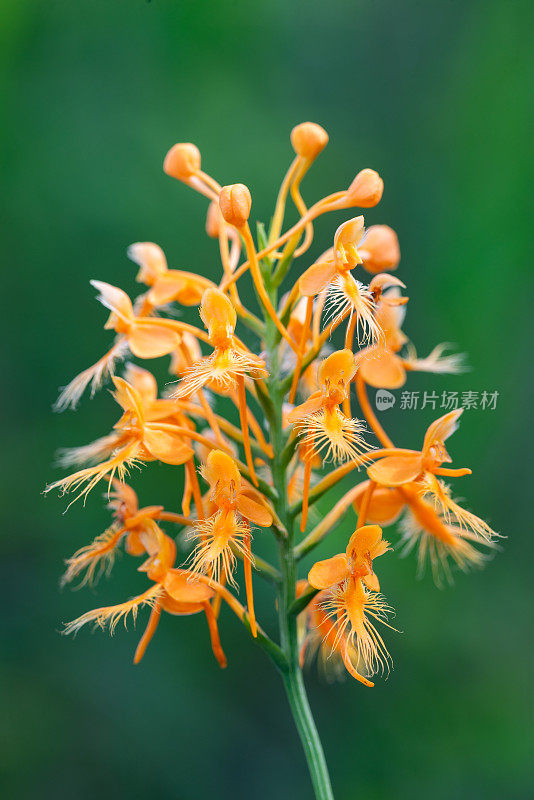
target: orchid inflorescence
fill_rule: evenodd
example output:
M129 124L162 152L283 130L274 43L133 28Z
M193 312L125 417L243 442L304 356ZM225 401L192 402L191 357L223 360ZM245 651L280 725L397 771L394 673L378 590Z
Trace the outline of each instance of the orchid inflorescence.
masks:
M151 616L135 652L134 663L141 661L162 615L205 614L213 653L221 667L227 666L217 626L223 602L232 610L281 671L306 753L317 797L331 797L324 759L303 689L301 667L318 652L321 664L349 674L363 685L373 687L372 675L389 671L391 659L383 636L389 633L392 610L382 594L374 560L392 551L381 530L399 520L401 553L416 550L419 573L429 560L435 581L452 580L452 566L465 570L483 564L496 541L490 526L454 500L446 480L470 474L469 468L453 469L445 443L458 426L462 409L452 411L431 423L418 450L397 447L383 429L368 401L367 386L393 390L405 384L409 371L459 372L463 361L439 346L421 360L402 330L407 301L404 283L394 274L401 257L396 233L386 225L365 226L362 214L347 220L335 230L332 247L287 281L296 259L305 259L314 237L314 220L331 211L374 208L381 200L384 182L373 169L361 169L347 189L326 196L308 207L300 194L303 177L329 141L327 133L315 123L297 125L290 134L295 156L281 184L269 230L258 224L256 242L250 228L251 192L242 184L223 186L202 170L200 153L193 144L175 144L164 159L164 171L208 198L206 232L217 241L222 268L220 283L182 269L170 269L161 247L151 242L131 244L127 255L140 267L136 279L148 289L133 301L122 289L100 281L90 281L110 314L105 326L116 334L109 351L63 389L55 408L75 407L87 387L93 394L109 378L121 414L109 433L90 444L61 451L60 461L78 471L48 486L84 498L101 481L106 482L113 521L108 529L68 558L63 583L93 584L102 573L109 574L118 550L145 559L138 569L146 574L149 588L126 602L89 611L65 627L68 634L91 622L114 631L118 622L148 605ZM125 481L132 467L156 460L183 469L183 495L179 512L157 505L140 508L136 492ZM324 540L351 508L356 515L345 551L313 564L306 578L298 579L298 563ZM275 586L280 637L278 643L263 631L254 608L253 583L260 577ZM128 361L120 378L116 369L130 355L141 360L170 356L170 371L178 382L161 395L152 372ZM312 506L346 478L353 483L321 520ZM254 552L269 529L278 544L279 564L273 565ZM242 302L238 285L249 272L261 312L259 317ZM178 567L176 539L161 528L163 522L177 527L180 547L188 551ZM290 197L298 213L298 221L283 232L286 205ZM181 318L189 307L197 307L203 327ZM242 562L245 604L239 600L238 562ZM342 349L333 350L331 336L344 334ZM238 324L248 334L248 345L236 335ZM353 484L357 469L367 473L366 480ZM355 388L362 419L353 415Z

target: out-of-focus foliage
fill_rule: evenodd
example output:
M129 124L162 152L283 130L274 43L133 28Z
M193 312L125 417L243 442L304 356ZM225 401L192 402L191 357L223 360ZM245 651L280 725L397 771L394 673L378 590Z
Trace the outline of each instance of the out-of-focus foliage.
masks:
M452 339L476 368L457 377L411 376L407 389L500 391L496 411L468 410L454 444L455 462L474 467L468 491L471 505L505 535L502 554L481 573L458 577L454 591L436 591L429 576L418 584L413 560L389 559L381 574L405 635L390 642L397 669L371 692L350 683L328 687L310 674L311 696L339 798L524 798L532 792L529 704L532 530L527 450L532 392L530 311L532 286L528 247L532 243L529 75L533 66L527 3L474 2L329 2L133 2L5 0L0 13L0 89L3 95L1 224L3 257L2 350L2 582L4 601L1 683L5 687L2 756L6 796L21 798L222 798L261 798L309 796L305 765L277 677L230 617L222 632L231 667L220 674L195 621L165 619L153 648L140 668L130 666L136 639L122 630L113 645L102 635L83 632L75 642L58 636L59 627L87 607L87 596L57 590L64 557L104 528L108 517L96 492L82 515L77 507L60 516L66 501L38 494L56 473L48 464L56 447L93 440L110 418L111 401L105 392L60 419L49 412L59 386L104 351L103 311L94 300L88 278L102 278L134 291L134 269L124 252L132 241L153 240L165 248L171 265L218 276L217 245L204 235L204 202L161 173L162 156L176 140L199 145L209 171L223 183L244 181L253 193L254 216L268 219L278 182L291 156L288 138L292 125L310 118L327 128L332 141L302 188L308 199L345 186L361 166L379 169L386 183L385 199L365 218L395 226L401 240L403 272L413 304L405 328L424 354L436 342ZM418 446L433 410L401 411L398 405L384 414L399 446ZM171 505L179 493L163 466L146 470L143 482L149 501ZM97 602L112 602L139 589L139 578L124 560L111 585L102 584ZM330 244L334 222L321 219L310 260ZM348 532L338 529L339 549Z

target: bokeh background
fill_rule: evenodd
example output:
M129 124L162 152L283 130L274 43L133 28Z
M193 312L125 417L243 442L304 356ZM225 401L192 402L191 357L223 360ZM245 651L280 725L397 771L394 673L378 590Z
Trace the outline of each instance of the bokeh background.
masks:
M403 255L401 269L411 300L405 329L424 355L437 342L450 341L469 354L472 372L454 377L412 376L409 390L499 391L496 410L468 410L451 445L455 463L475 469L457 488L505 537L500 555L483 571L457 577L454 589L437 590L429 576L416 582L414 558L387 557L380 576L403 633L387 635L396 670L370 692L348 681L330 686L311 671L308 686L339 800L409 797L509 799L532 797L532 578L531 469L532 347L531 216L532 178L532 19L530 3L471 0L288 3L284 0L193 1L4 0L0 11L1 163L2 292L2 512L2 778L4 796L24 800L55 798L256 798L309 798L311 794L303 758L278 676L227 613L221 632L231 665L221 673L211 655L203 620L165 618L142 666L130 666L139 631L118 632L114 639L84 630L74 641L58 635L63 623L93 606L122 600L145 585L127 558L96 591L58 591L62 560L106 527L108 519L99 491L63 516L66 500L39 493L59 472L51 466L57 447L88 442L108 429L116 413L107 391L58 417L50 411L59 386L105 351L109 338L88 280L100 278L135 292L134 269L124 252L132 241L153 240L164 246L171 264L218 276L216 245L204 235L205 202L161 172L162 156L175 141L194 141L203 153L205 168L223 183L244 181L252 188L255 217L268 220L281 177L290 159L289 130L307 118L326 126L332 141L303 186L309 200L346 186L359 168L378 168L386 184L383 202L366 215L368 222L388 222L399 232ZM181 487L173 469L152 466L134 479L143 503L175 504ZM382 417L400 445L416 446L433 415L432 410L402 411L397 406ZM320 220L311 259L326 247L341 216ZM269 628L275 618L270 595L258 586L260 616ZM325 554L343 548L352 520L333 534Z

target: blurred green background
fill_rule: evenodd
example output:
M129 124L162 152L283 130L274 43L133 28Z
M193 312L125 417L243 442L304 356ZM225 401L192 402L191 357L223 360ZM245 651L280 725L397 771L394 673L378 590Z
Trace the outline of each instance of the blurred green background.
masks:
M51 465L56 447L89 442L114 423L115 407L107 392L58 417L50 411L59 386L96 359L110 340L88 279L101 278L134 293L134 268L124 255L128 243L152 239L165 248L171 264L218 276L217 246L204 235L205 201L162 173L162 156L175 141L193 141L203 152L203 166L222 183L246 181L254 195L253 216L268 221L280 179L291 156L288 133L294 124L309 119L326 126L332 140L303 186L307 200L346 186L360 167L378 168L387 185L382 203L366 215L367 222L388 222L399 232L403 256L400 272L411 298L405 329L424 356L436 342L450 341L469 354L472 372L454 377L412 376L408 389L499 391L496 411L468 410L450 448L457 465L472 465L475 474L456 485L471 507L505 535L502 552L481 572L458 576L455 588L438 591L429 576L416 582L414 559L384 558L380 578L403 633L387 635L396 670L370 692L349 681L328 686L313 670L306 679L339 800L394 798L523 798L532 797L532 592L531 458L532 358L531 206L532 184L532 9L530 3L482 0L292 3L281 0L219 2L3 0L0 21L3 281L2 501L3 691L1 765L4 798L177 798L309 798L311 793L303 758L278 676L227 613L221 627L230 667L221 673L212 657L203 620L165 617L141 667L130 666L139 631L120 630L114 638L84 630L74 641L59 636L62 623L97 605L121 601L146 585L126 558L96 591L58 591L62 560L105 528L109 518L98 490L63 516L65 499L40 494L46 482L60 475ZM152 466L134 479L143 503L175 504L181 487L171 468ZM433 414L430 409L401 412L397 407L382 418L400 446L417 446ZM334 228L346 215L320 220L310 260L329 245ZM269 630L275 618L270 594L258 586L259 613ZM323 555L343 548L353 520L334 533Z

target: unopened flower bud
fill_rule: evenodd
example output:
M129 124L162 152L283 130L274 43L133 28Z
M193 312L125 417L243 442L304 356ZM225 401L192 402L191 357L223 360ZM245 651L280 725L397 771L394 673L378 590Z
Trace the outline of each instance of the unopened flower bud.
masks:
M326 146L329 140L328 134L320 125L310 122L304 122L294 127L291 133L291 142L296 154L309 160L315 159L322 151Z
M187 181L199 171L201 166L201 155L199 150L194 144L188 143L177 143L168 152L165 158L163 168L165 173L181 181Z
M249 217L251 208L251 196L248 188L242 184L233 184L222 188L219 197L219 207L225 221L229 224L237 228L241 228L247 221Z
M393 229L386 225L376 225L369 228L360 249L360 255L362 259L364 268L368 271L375 274L388 270L394 270L398 266L400 259L400 249L397 235Z
M356 176L346 192L347 200L349 200L351 206L356 206L366 208L374 207L380 202L383 192L384 185L382 180L377 172L367 168L360 171Z
M221 224L221 213L218 204L214 201L212 201L208 208L206 220L206 231L208 236L212 238L218 238Z

